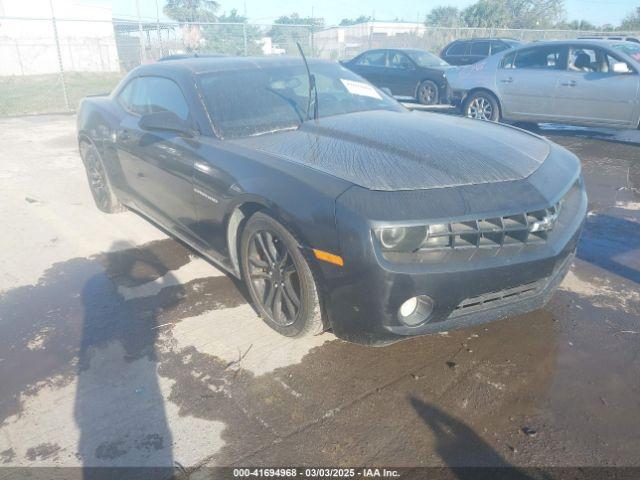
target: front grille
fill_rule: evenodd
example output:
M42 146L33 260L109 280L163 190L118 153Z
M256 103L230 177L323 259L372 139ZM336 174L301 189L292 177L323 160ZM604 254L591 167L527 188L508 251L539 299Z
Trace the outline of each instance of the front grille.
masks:
M506 245L538 244L545 243L549 232L553 229L561 209L562 200L554 205L544 209L506 216L479 219L461 222L455 222L429 225L426 237L419 250L466 249L489 248L499 248Z
M468 298L459 303L450 316L451 317L462 315L487 308L493 308L508 304L534 295L544 288L548 280L547 278L515 287Z

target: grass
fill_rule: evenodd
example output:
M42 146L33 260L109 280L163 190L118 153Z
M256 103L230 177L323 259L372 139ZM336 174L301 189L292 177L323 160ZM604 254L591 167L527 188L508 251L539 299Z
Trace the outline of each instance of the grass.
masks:
M0 77L0 116L10 116L62 112L67 111L61 80L59 74ZM120 72L103 72L99 73L79 72L66 72L65 77L70 107L74 111L83 97L92 94L106 93L112 90L123 76Z

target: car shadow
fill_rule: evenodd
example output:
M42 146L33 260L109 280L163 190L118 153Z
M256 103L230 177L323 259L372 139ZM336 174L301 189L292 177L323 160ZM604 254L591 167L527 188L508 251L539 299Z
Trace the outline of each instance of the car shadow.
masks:
M409 399L413 408L434 436L436 452L457 479L462 480L494 480L499 479L522 480L533 480L540 477L533 477L512 465L466 424L433 405L412 396Z
M83 311L82 328L78 359L77 385L73 415L80 433L76 455L83 465L83 479L137 478L169 478L174 474L173 441L165 410L165 404L157 373L158 359L157 345L159 333L158 315L163 309L170 308L179 302L183 295L183 288L172 275L170 269L149 249L131 249L129 245L115 244L109 249L113 252L106 257L105 269L86 280L80 295ZM146 283L153 278L158 285L157 294L139 298L123 298L118 286L130 287Z
M640 270L624 262L624 258L640 248L640 236L637 223L622 218L604 214L593 214L588 217L578 246L577 257L620 276L640 284Z

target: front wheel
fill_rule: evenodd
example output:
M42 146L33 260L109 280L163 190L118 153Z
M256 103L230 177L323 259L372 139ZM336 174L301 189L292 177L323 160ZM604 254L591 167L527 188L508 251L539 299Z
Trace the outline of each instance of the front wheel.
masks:
M419 103L426 105L434 105L438 103L439 97L438 87L434 82L429 80L424 80L419 86L417 90L417 99Z
M256 309L265 322L272 328L284 336L295 337L309 336L321 333L323 326L317 287L311 268L301 252L298 242L286 228L266 213L258 212L249 219L242 233L240 246L242 275Z
M466 101L463 109L464 115L470 118L497 122L500 118L500 109L496 98L491 94L487 92L476 92L469 97Z

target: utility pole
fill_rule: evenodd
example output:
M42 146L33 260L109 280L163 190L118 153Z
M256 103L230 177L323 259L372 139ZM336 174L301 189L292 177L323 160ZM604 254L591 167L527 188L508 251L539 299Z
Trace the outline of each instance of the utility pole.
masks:
M54 36L58 59L60 79L62 84L62 88L65 102L65 106L67 111L71 111L71 107L69 99L65 77L63 64L60 45L58 32L53 3L53 0L49 0L51 13L51 17Z
M157 26L157 32L159 47L160 53L160 57L164 56L164 51L163 47L161 31L159 17L159 9L158 0L155 1L156 6Z
M139 42L140 52L140 64L144 63L144 57L145 59L144 50L144 40L142 23L140 11L140 7L139 0L135 0L136 10L138 21Z
M243 26L243 36L244 56L248 56L248 48L247 27L247 13L246 2L244 2L243 7L244 12L243 15L244 19Z

